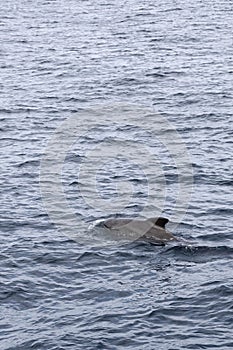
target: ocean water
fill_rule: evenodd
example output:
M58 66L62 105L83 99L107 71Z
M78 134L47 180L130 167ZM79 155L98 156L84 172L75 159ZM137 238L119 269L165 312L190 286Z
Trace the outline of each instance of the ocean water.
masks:
M233 167L232 58L232 2L227 0L176 0L154 1L34 0L9 0L0 4L0 120L1 142L0 165L1 194L0 223L1 242L0 261L0 350L123 349L179 350L184 349L233 349L233 228L232 171ZM95 220L112 216L167 216L170 220L168 227L175 235L191 243L156 246L149 243L100 236L89 227Z

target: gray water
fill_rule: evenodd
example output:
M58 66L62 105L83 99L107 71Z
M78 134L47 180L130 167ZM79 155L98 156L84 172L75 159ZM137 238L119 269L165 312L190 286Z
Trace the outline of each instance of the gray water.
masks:
M1 199L0 342L2 350L113 349L158 349L162 350L199 349L233 349L233 290L232 149L233 139L232 116L232 2L227 0L181 1L99 1L87 0L21 1L9 0L0 4L0 67L1 71L0 110L1 150L0 161ZM193 244L158 247L147 243L130 241L126 244L116 241L109 244L102 239L95 245L88 226L95 220L113 215L133 216L143 214L145 207L149 216L164 215L171 220L170 227L176 236L189 240ZM55 165L69 143L60 169L62 181L57 187ZM43 161L50 150L54 134L57 138L53 156L43 169ZM62 205L56 190L62 187L67 203ZM187 190L187 197L176 207L177 198ZM71 138L66 138L64 131L67 120ZM48 176L46 191L43 190L43 175ZM80 179L79 175L84 163L84 176ZM64 208L73 214L65 218ZM177 166L176 160L189 159ZM136 112L139 105L146 112Z

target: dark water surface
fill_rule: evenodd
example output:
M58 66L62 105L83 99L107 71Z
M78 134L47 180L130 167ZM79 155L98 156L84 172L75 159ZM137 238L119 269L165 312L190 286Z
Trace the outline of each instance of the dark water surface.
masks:
M0 310L0 350L115 349L158 349L162 350L199 349L233 349L233 223L232 174L233 116L232 109L233 39L232 2L227 0L128 1L60 0L49 1L9 0L0 4L0 119L1 143L0 166L1 193ZM148 213L153 216L160 208L169 219L174 215L177 192L183 191L176 165L165 146L154 135L154 118L143 115L138 120L134 113L113 117L107 114L104 120L96 116L96 125L90 124L90 117L83 112L88 108L93 116L98 105L115 105L119 103L152 107L177 130L188 150L193 177L193 189L188 208L177 208L188 211L173 234L194 241L192 245L178 245L159 247L144 243L97 245L72 239L56 229L42 201L40 187L40 165L47 144L56 130L66 118L77 118L76 125L91 127L88 132L75 140L66 155L62 169L62 179L68 205L77 215L77 220L88 226L93 220L109 215L118 197L117 186L123 181L123 191L119 197L123 201L128 195L126 181L133 189L133 194L121 210L126 215L140 214L148 199L148 183L158 187L153 197L155 209ZM104 210L95 200L92 183L84 184L81 192L79 175L80 165L89 157L97 170L97 191L106 205ZM105 144L107 150L120 150L119 159L113 154L111 161L97 166L99 160L86 152ZM89 232L71 225L79 237L88 236ZM145 157L144 144L158 158ZM169 129L160 131L167 141L172 138ZM124 148L114 143L117 138L123 138ZM58 216L64 208L56 201ZM139 167L146 158L146 173ZM51 193L56 192L56 186L51 181ZM130 153L131 163L125 160ZM91 173L86 165L87 177ZM185 155L180 150L179 159ZM160 200L165 197L163 208Z

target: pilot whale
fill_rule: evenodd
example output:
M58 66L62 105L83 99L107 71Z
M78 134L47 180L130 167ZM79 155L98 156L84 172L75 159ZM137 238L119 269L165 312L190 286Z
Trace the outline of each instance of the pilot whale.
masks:
M164 245L169 242L176 241L181 241L166 229L165 226L169 221L167 218L161 217L155 217L157 218L152 217L152 218L141 219L129 218L114 218L101 221L101 226L109 230L123 232L127 234L133 233L135 236L135 240L142 240L147 241L154 244L160 245Z

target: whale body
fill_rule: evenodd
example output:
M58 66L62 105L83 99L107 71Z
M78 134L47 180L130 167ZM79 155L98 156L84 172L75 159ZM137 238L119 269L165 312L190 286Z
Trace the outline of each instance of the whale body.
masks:
M108 219L101 222L101 226L109 230L123 232L126 234L134 233L136 240L141 240L148 241L154 244L163 245L169 242L174 241L179 241L173 234L166 230L165 225L170 221L166 218L162 217L158 217L156 218L141 219L129 218L118 218Z

